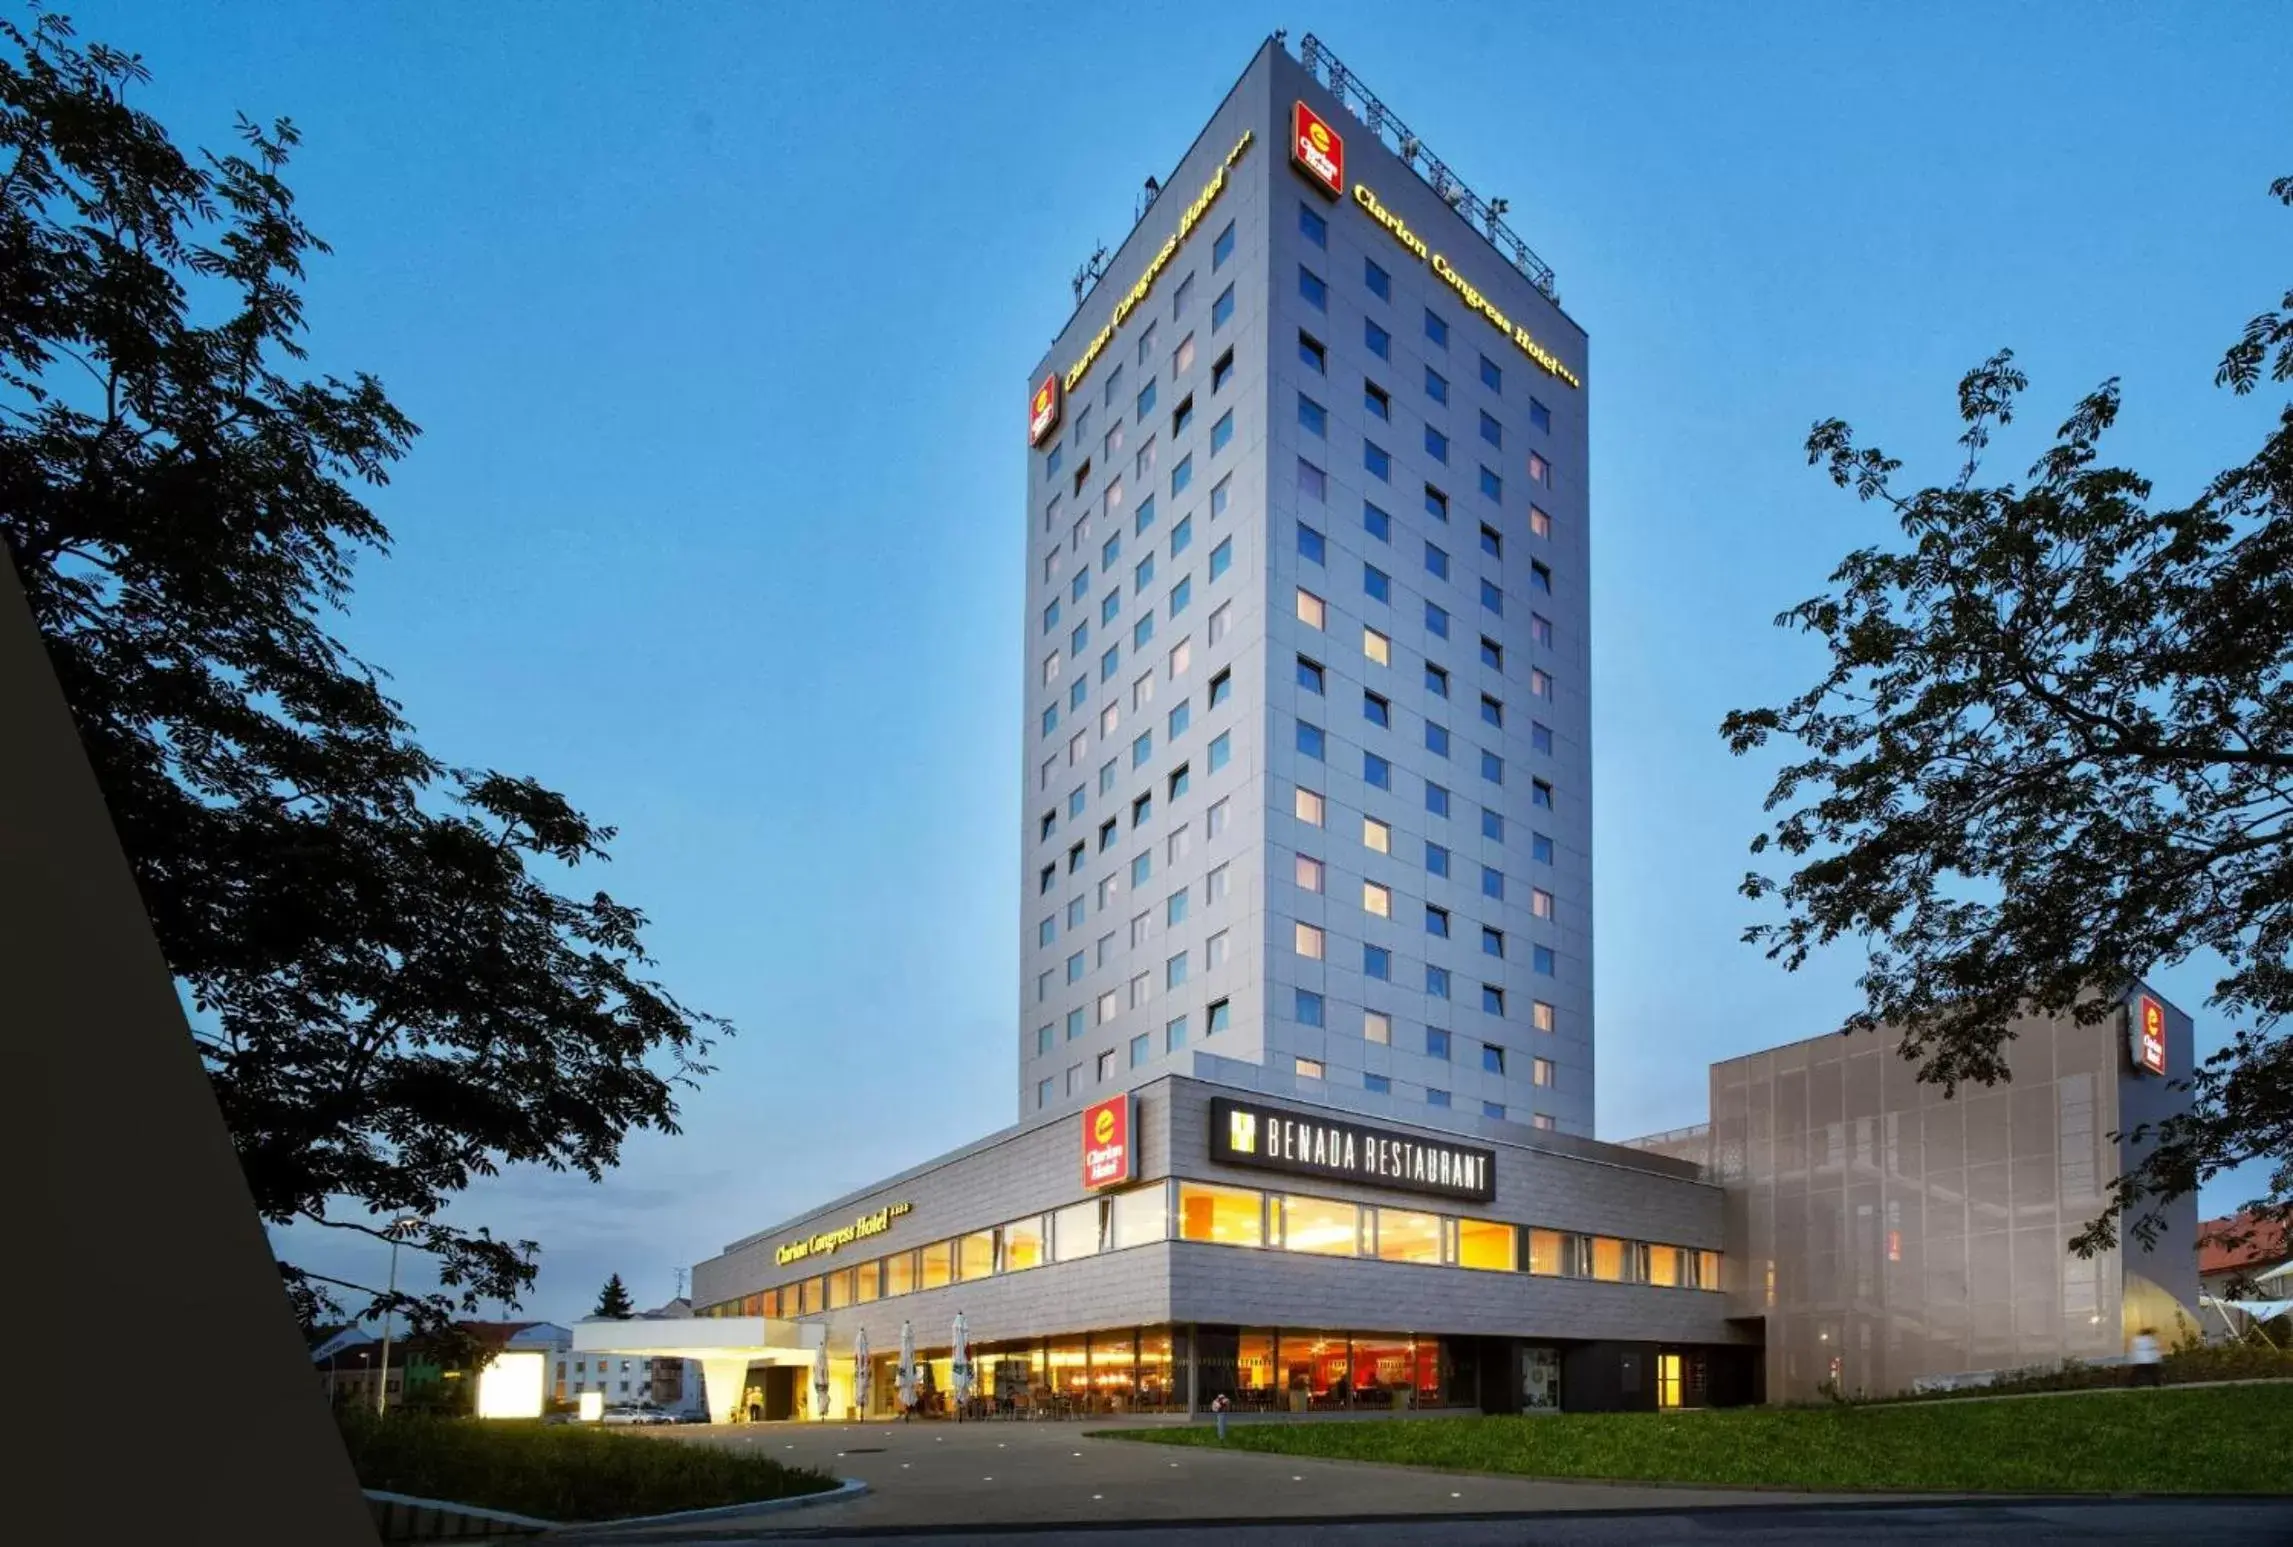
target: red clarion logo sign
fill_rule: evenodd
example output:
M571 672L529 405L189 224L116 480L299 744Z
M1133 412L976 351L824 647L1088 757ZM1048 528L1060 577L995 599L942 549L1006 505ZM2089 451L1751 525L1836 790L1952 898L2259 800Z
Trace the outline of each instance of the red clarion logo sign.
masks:
M1291 152L1293 162L1326 197L1336 199L1342 195L1344 183L1344 150L1342 138L1302 100L1294 104Z
M1053 371L1037 388L1031 398L1029 433L1031 447L1040 447L1057 428L1060 421L1062 405L1061 381L1057 373Z
M1126 1094L1095 1103L1082 1114L1082 1171L1085 1188L1097 1189L1131 1182L1137 1174L1134 1135L1134 1097Z
M2166 1027L2162 1004L2155 999L2145 995L2137 998L2135 1006L2136 1027L2134 1053L2140 1067L2152 1074L2163 1075L2166 1071Z

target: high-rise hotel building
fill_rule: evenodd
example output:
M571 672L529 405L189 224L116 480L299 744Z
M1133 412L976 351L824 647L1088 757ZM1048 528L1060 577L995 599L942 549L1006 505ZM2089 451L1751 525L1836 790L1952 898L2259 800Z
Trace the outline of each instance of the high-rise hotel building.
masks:
M1558 305L1550 273L1476 196L1396 127L1363 122L1364 93L1270 46L1259 52L1032 372L1028 440L1019 1093L1022 1114L1059 1110L1176 1072L1467 1132L1533 1127L1589 1136L1593 1102L1587 335Z
M2195 1294L2195 1256L2170 1245L2066 1266L2061 1247L2132 1152L2104 1135L2170 1109L2194 1048L2189 1018L2137 984L2104 1023L2021 1026L2013 1096L1944 1101L1878 1038L1822 1037L1713 1066L1711 1123L1625 1146L1593 1139L1586 337L1558 306L1549 270L1355 77L1311 39L1262 47L1029 376L1018 1118L1012 1125L738 1239L693 1269L696 1322L579 1328L576 1349L700 1358L714 1416L876 1417L893 1411L903 1332L925 1371L921 1410L1032 1416L1203 1411L1216 1397L1257 1412L1668 1408L1888 1389L2051 1357L2100 1358Z

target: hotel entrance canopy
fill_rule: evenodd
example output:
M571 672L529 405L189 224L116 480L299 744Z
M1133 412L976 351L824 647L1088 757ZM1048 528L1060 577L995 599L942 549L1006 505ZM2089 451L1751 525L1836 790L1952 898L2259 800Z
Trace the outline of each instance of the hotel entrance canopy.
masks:
M767 1317L707 1317L579 1322L573 1328L572 1352L696 1360L702 1364L710 1421L729 1423L745 1386L747 1368L753 1364L811 1366L815 1350L826 1338L826 1326Z

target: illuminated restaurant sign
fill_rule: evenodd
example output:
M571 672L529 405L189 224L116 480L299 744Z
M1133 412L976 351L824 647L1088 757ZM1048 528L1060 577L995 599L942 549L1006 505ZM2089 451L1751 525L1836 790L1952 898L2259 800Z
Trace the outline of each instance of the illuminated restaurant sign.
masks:
M1488 1202L1495 1197L1493 1150L1352 1122L1301 1114L1219 1096L1211 1101L1211 1160L1220 1164L1277 1171L1467 1201Z
M1325 121L1301 100L1294 104L1291 149L1292 164L1300 170L1323 196L1334 200L1342 196L1344 185L1344 142Z
M1131 1183L1138 1175L1135 1136L1135 1098L1127 1093L1094 1104L1082 1114L1082 1184L1090 1190Z
M787 1242L776 1248L775 1262L782 1266L812 1257L828 1255L844 1246L883 1233L892 1222L911 1211L911 1203L897 1201L871 1213L862 1214L851 1223L834 1230Z
M1157 279L1229 184L1228 173L1246 152L1254 137L1253 131L1245 130L1211 178L1184 211L1178 226L1149 261L1144 271L1117 303L1111 318L1097 333L1076 362L1064 373L1063 386L1071 394L1110 342L1116 330L1146 298Z
M2151 1074L2162 1075L2166 1072L2166 1023L2162 1003L2149 995L2139 995L2129 1010L2129 1051L2136 1065Z
M1505 335L1538 366L1572 387L1581 387L1581 380L1550 351L1467 280L1441 253L1432 251L1422 237L1410 229L1403 217L1388 209L1366 185L1358 183L1353 188L1354 201L1396 241L1433 269L1434 273L1458 295L1468 309L1478 313Z
M1029 422L1030 446L1039 448L1056 430L1060 422L1063 403L1060 378L1055 372L1048 375L1038 386L1031 399Z

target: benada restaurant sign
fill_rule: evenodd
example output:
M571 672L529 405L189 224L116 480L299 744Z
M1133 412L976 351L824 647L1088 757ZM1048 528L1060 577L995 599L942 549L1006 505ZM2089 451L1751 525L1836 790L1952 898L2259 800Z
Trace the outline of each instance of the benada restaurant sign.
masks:
M909 1213L912 1206L907 1202L895 1202L873 1212L860 1215L851 1223L834 1230L787 1242L776 1248L775 1262L782 1266L814 1256L828 1255L844 1246L883 1233L893 1221Z
M1467 1201L1488 1202L1495 1198L1493 1150L1339 1120L1310 1116L1219 1096L1211 1101L1211 1160L1221 1164L1285 1172Z
M1368 186L1357 182L1353 188L1353 200L1396 241L1432 268L1437 277L1454 290L1467 307L1483 316L1537 365L1569 386L1581 388L1581 380L1541 343L1473 285L1440 253L1431 250L1425 240L1410 228L1399 214L1388 209Z

